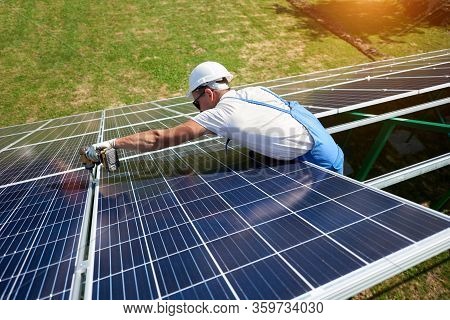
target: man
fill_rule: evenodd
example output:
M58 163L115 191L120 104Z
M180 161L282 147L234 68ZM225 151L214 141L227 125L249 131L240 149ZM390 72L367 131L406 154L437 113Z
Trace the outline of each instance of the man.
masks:
M158 130L150 130L96 144L88 148L87 156L94 161L98 160L96 150L107 148L121 148L144 152L156 150L180 144L188 140L194 139L208 133L214 133L232 140L254 151L269 157L282 160L290 160L294 159L305 160L336 172L343 174L343 152L324 128L316 117L296 102L284 100L268 89L261 87L252 87L239 90L233 90L228 86L233 77L231 73L221 64L209 61L199 64L191 73L189 79L189 89L186 96L193 99L193 104L201 113L184 123L173 128Z

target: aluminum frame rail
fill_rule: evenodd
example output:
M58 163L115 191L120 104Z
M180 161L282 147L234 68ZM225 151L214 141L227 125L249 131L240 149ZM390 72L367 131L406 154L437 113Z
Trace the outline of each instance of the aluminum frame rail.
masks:
M446 153L437 157L403 168L371 179L364 181L366 185L380 189L382 189L390 186L424 174L428 172L436 170L444 167L450 165L450 153Z

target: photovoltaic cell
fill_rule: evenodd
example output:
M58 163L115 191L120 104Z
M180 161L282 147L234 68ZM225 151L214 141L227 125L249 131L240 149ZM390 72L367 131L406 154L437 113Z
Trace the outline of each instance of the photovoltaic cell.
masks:
M154 103L159 106L167 106L169 107L177 105L186 103L189 100L184 97L177 97L175 98L167 99L155 101Z
M343 91L337 90L316 90L292 95L286 98L286 99L298 101L305 105L318 107L338 109L371 101L395 96L403 93L407 93L407 90L401 92L395 91L375 91L365 90L356 92L351 89Z
M361 213L366 216L370 216L395 207L400 205L402 203L399 201L391 198L387 198L379 193L372 190L366 189L362 189L348 195L344 195L336 199L337 202L351 209ZM370 206L367 206L367 203L370 203Z
M297 269L300 273L304 275L308 282L315 287L325 284L334 280L364 266L364 263L357 257L347 251L337 243L326 237L321 237L314 240L288 250L282 253L282 256Z
M379 78L356 82L343 85L336 86L335 89L348 89L352 90L359 89L367 89L398 90L402 90L406 91L423 89L429 87L445 84L449 83L449 79L444 77L423 78L417 77L419 78L408 78L408 80L396 78ZM408 76L408 73L403 73L402 76Z
M100 122L99 120L93 120L88 122L82 122L75 124L66 125L57 127L53 127L48 129L42 129L34 132L14 145L14 148L22 146L30 145L34 144L62 139L73 136L77 136L85 134L98 134Z
M364 216L333 201L329 201L300 211L299 210L298 215L302 218L315 226L323 232L327 233L332 231L349 225L363 219Z
M189 114L196 113L197 111L190 101L187 103L182 105L171 107L170 106L169 110L176 113Z
M162 108L156 108L158 109L153 109L146 111L141 111L133 113L130 113L122 115L107 117L105 123L105 129L109 129L124 126L147 122L164 118L173 117L174 113L171 112Z
M298 216L293 214L289 214L280 218L275 219L267 223L265 223L255 227L255 230L273 247L278 251L284 250L296 245L306 242L321 235L321 233L310 225L307 221L305 221Z
M434 216L429 216L419 209L406 205L402 206L396 207L374 217L373 220L385 225L389 225L389 227L398 232L415 241L418 241L430 236L442 229L442 221Z
M370 221L365 220L358 223L336 231L331 234L332 238L343 245L347 248L366 261L372 262L387 256L392 253L413 244L414 243L395 233L394 233L382 226Z
M86 187L88 183L87 174L83 172L77 172L7 187L0 194L0 218L0 299L65 299L69 298L85 204L87 191Z
M309 287L291 268L287 267L285 262L277 256L271 256L267 258L245 266L232 272L228 275L232 287L236 288L237 295L241 299L253 299L251 300L268 299L272 300L279 299L287 300L300 295L305 292L309 291Z
M7 136L1 137L0 138L0 150L7 147L13 143L19 140L28 134L28 133L21 133L17 134Z
M80 166L78 153L73 150L78 150L83 146L94 144L97 140L98 133L95 134L86 135L79 137L66 139L29 146L25 146L14 149L1 152L0 167L0 185L5 185L11 183L74 169L79 168Z
M108 117L117 116L121 115L126 114L143 111L149 111L153 109L157 109L156 105L152 103L140 103L142 104L138 104L126 106L105 110L105 116Z
M88 122L97 120L101 118L101 116L102 112L90 112L92 113L87 113L79 115L69 116L61 118L53 119L47 124L42 128L46 128L60 126L78 123L81 122Z
M37 129L42 126L47 122L45 121L38 121L40 122L36 122L28 124L22 124L8 127L0 128L0 136L6 136L14 134L31 132Z
M186 300L184 299L205 300L217 299L220 300L233 299L234 296L223 278L214 278L212 279L194 286L184 290L182 290L167 297L164 299Z
M211 258L203 247L197 247L190 250L181 252L167 257L157 261L154 264L157 279L160 286L162 296L166 296L175 293L181 289L184 289L218 275L218 270Z

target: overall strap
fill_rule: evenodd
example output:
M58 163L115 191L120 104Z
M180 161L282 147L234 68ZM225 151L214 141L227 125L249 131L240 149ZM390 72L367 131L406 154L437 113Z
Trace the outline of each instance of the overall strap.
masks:
M269 93L277 98L281 101L286 105L289 106L289 104L287 100L283 99L283 98L272 91L264 87L261 87L259 88L268 93Z

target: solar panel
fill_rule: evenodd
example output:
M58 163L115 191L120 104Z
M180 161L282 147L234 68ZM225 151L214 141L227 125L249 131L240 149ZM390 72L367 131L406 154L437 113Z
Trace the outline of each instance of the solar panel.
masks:
M8 147L17 141L19 141L27 135L27 133L17 133L19 134L14 134L1 137L0 138L0 150L2 150Z
M96 232L92 295L90 299L290 299L304 296L326 284L369 268L378 260L388 260L400 252L414 251L426 237L438 234L440 243L448 246L450 221L448 217L315 167L301 163L293 163L271 167L263 166L252 167L250 158L242 161L248 166L234 171L223 163L228 155L221 151L222 143L215 141L193 145L181 156L175 149L158 159L150 155L128 160L124 165L126 173L104 176L101 182ZM186 160L194 155L205 158L200 166ZM206 167L219 169L210 174L201 171Z
M100 119L102 115L102 112L96 111L98 112L92 112L83 114L64 117L54 119L48 124L44 127L51 127L60 126L77 123L82 122L88 122L92 120Z
M402 94L408 95L408 91L386 91L380 90L376 91L372 90L360 90L356 91L352 89L345 90L316 90L292 95L289 99L301 101L308 106L325 108L335 113L342 109L365 103L369 101L372 102L381 99L387 99L393 97L397 97ZM325 111L318 109L315 113L321 114L321 113L329 115Z
M0 185L5 185L20 181L63 172L80 168L79 156L73 150L78 150L83 146L92 144L97 141L98 133L74 137L48 142L43 142L39 144L23 146L6 150L1 153L0 166Z
M84 209L88 184L88 176L86 172L80 171L25 183L21 183L1 189L0 198L0 299L69 299L81 227L83 221Z
M33 122L35 123L17 125L3 128L0 128L0 136L4 136L16 134L20 133L24 133L31 132L46 124L49 121L41 121L37 122Z
M0 299L77 299L80 286L88 299L238 299L345 298L448 248L449 218L441 214L308 164L294 163L266 165L247 157L246 151L234 146L225 154L222 139L209 136L172 148L144 155L121 150L122 166L118 173L101 176L96 193L87 173L80 166L77 150L82 146L144 130L176 126L196 114L191 102L183 96L0 129ZM448 87L450 49L434 52L272 80L255 84L267 86L288 99L297 99L320 117ZM84 262L90 266L85 283L74 275L84 272ZM84 239L91 236L89 248L81 247ZM89 257L85 262L85 250L89 250Z

